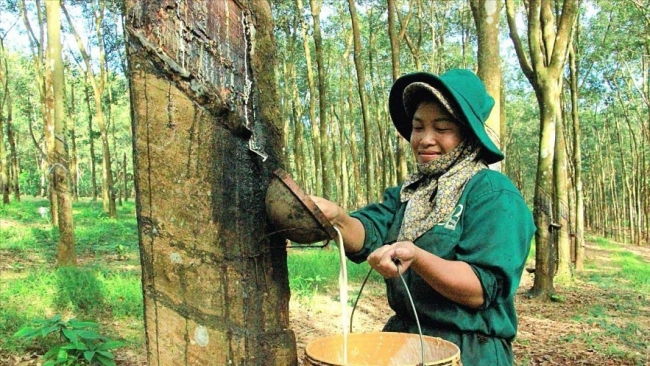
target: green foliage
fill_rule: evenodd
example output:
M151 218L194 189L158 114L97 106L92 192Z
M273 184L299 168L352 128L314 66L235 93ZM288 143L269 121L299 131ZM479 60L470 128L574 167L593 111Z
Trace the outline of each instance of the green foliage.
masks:
M48 317L52 314L58 313L73 317L99 319L109 324L109 331L114 332L115 324L121 324L120 335L136 348L142 346L142 323L143 307L139 260L137 225L134 213L136 207L132 201L117 207L117 218L111 219L102 214L101 202L94 202L84 199L73 203L73 214L75 218L75 236L78 255L83 266L55 268L57 230L51 228L38 212L39 207L49 207L48 201L41 198L24 197L22 201L0 206L0 215L4 224L0 224L0 254L4 260L0 280L0 350L19 353L24 352L26 345L10 335L32 319ZM43 339L39 346L43 354L48 348L48 339ZM116 260L118 243L123 246L120 260Z
M305 277L298 275L291 278L290 285L291 293L296 296L301 297L311 297L318 292L319 287L323 281L323 279L319 274L315 278L309 277Z
M340 265L340 256L337 248L315 250L314 249L295 249L290 252L287 259L287 264L291 278L298 276L305 278L322 278L323 282L335 284L338 287L338 280ZM365 277L370 267L367 263L356 264L350 261L346 258L346 265L349 282L361 282ZM371 276L374 279L381 279L381 275Z
M588 277L589 280L596 282L604 286L615 288L621 285L621 280L636 288L650 293L650 267L647 262L642 256L621 249L619 244L603 238L593 238L593 240L599 248L611 251L610 258L612 271L602 271L592 272Z
M650 267L647 262L645 262L641 256L627 252L619 252L615 258L615 262L621 267L620 274L621 276L628 279L632 282L633 286L648 290L645 292L650 292Z
M290 289L293 295L300 297L312 297L317 294L321 294L338 288L339 284L340 258L338 248L324 249L295 249L291 251L287 257L287 264L289 272ZM353 263L346 258L346 265L349 285L356 284L360 284L367 275L370 268L366 262L359 264ZM373 271L368 281L369 283L382 284L383 280L380 275ZM367 286L363 291L370 291Z
M14 334L13 337L31 340L53 336L61 341L47 351L43 357L44 366L67 365L97 365L112 366L116 365L111 350L122 347L125 343L113 340L100 334L96 323L87 321L80 321L73 319L66 321L62 320L62 316L58 314L48 319L37 319Z
M596 237L594 238L589 238L589 240L593 241L597 246L603 249L609 249L607 250L617 249L618 247L619 246L609 240L606 239L601 237Z
M79 267L62 267L57 269L56 274L56 283L57 293L53 304L60 309L68 309L77 312L92 314L105 309L104 298L104 285L96 276L94 272L88 269Z
M130 271L108 272L99 277L104 285L104 302L109 305L113 317L118 319L123 318L141 318L143 313L143 308L142 289L140 279L140 271L135 269Z

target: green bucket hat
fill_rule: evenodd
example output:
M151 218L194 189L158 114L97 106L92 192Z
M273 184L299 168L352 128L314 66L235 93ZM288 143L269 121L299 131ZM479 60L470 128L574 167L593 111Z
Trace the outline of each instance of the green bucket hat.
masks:
M412 129L412 117L424 91L429 97L439 101L454 116L468 125L482 146L481 156L489 165L503 160L504 155L489 137L485 129L485 123L494 105L494 100L487 92L483 83L473 72L463 69L452 69L438 76L424 72L416 72L403 75L396 80L391 89L389 97L389 107L391 118L396 129L409 142Z

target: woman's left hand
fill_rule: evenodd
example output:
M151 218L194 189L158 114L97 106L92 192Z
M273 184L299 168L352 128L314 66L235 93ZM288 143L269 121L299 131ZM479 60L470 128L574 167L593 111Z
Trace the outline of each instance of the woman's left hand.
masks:
M390 278L397 277L398 273L404 273L417 258L418 248L411 242L406 241L402 242L398 242L390 245L385 245L377 249L368 256L367 260L370 266L385 278Z

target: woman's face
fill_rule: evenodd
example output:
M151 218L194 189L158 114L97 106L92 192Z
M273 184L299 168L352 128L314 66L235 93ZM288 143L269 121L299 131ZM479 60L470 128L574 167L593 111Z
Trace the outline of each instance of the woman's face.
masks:
M411 148L418 163L426 163L438 159L443 155L454 149L463 139L460 127L458 123L440 103L434 102L423 102L418 107L414 114L412 121L412 130L410 140Z

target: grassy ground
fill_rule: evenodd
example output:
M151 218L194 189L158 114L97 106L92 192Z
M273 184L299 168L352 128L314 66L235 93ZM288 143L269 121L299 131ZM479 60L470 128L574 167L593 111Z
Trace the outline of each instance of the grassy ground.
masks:
M75 234L79 264L77 268L54 268L58 232L50 227L47 216L40 213L49 206L46 200L25 198L22 202L0 207L0 365L37 365L40 356L54 345L56 341L27 341L11 337L17 330L37 318L49 318L59 313L66 319L75 318L97 322L100 326L98 331L109 338L123 341L126 345L115 352L118 365L145 365L139 256L134 204L128 201L118 208L118 217L112 220L102 213L101 201L94 203L87 200L74 204ZM527 297L526 292L532 285L533 276L525 273L516 302L520 320L519 334L514 348L518 365L650 365L650 248L627 246L593 238L587 248L586 270L578 275L571 285L557 285L558 302L544 303ZM291 317L301 359L305 344L314 339L339 332L340 326L338 299L338 255L336 250L292 249L288 259L292 292ZM354 332L379 330L390 313L385 300L380 278L374 273L363 292L354 321ZM353 302L368 271L367 265L349 264L349 295Z

